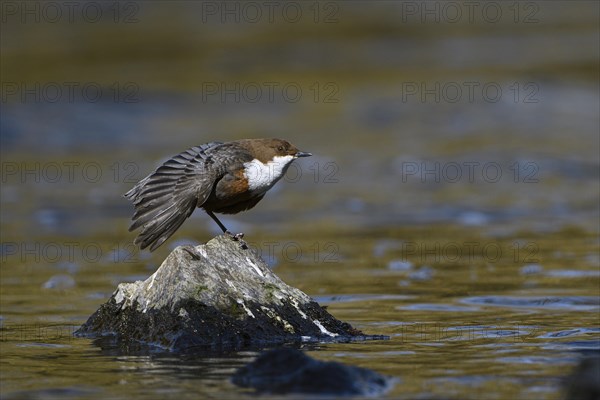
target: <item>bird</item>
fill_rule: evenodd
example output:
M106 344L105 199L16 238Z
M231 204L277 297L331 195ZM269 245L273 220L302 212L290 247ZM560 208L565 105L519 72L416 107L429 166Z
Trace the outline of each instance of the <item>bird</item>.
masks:
M142 228L133 243L143 249L149 247L152 252L173 235L196 208L202 208L214 221L224 233L241 242L243 248L246 248L242 233L232 234L214 214L236 214L253 208L264 196L284 175L293 160L298 158L312 156L312 153L301 151L286 140L274 138L245 139L228 142L220 142L216 141L189 148L166 161L153 172L136 184L123 196L133 203L135 210L129 232Z

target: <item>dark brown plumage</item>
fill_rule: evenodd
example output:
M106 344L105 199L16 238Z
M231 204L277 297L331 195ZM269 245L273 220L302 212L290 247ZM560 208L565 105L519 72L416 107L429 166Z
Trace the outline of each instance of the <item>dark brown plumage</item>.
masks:
M213 142L190 148L166 161L151 174L139 182L124 196L134 203L135 210L129 230L142 229L134 242L143 249L149 246L152 252L170 237L197 208L203 208L225 233L229 233L225 227L213 213L233 214L253 208L264 196L266 192L282 177L290 163L296 158L312 155L301 151L288 142L280 139L246 139L227 143Z

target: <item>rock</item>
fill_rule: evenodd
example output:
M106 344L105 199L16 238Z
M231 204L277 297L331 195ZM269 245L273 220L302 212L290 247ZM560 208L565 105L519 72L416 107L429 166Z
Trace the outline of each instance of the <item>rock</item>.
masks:
M254 361L238 370L232 377L233 383L239 386L254 388L258 393L277 394L286 394L290 393L335 396L376 396L384 393L391 388L394 380L371 370L358 367L345 365L337 362L325 362L313 359L297 349L286 348L280 348L263 353Z
M592 355L582 358L578 365L573 371L569 377L565 380L564 384L566 391L566 400L595 400L600 399L600 354L594 352Z
M367 336L333 317L322 307L303 292L286 284L277 277L254 250L243 248L228 236L223 235L215 238L203 246L178 246L164 261L157 271L145 281L120 284L109 300L104 304L75 332L76 336L94 337L112 335L122 344L143 343L176 351L191 350L230 350L301 341L347 341L388 338L383 336Z

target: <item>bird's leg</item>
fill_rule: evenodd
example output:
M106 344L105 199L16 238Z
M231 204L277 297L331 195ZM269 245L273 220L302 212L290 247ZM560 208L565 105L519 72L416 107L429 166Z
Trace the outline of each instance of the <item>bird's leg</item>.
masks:
M214 214L210 211L206 211L207 214L212 218L214 222L216 222L223 232L227 234L231 234L227 229Z
M234 241L236 241L240 242L241 246L244 250L248 248L246 243L242 240L245 234L241 233L234 234L229 231L211 211L206 211L206 212L217 224L222 230L225 234L229 235Z

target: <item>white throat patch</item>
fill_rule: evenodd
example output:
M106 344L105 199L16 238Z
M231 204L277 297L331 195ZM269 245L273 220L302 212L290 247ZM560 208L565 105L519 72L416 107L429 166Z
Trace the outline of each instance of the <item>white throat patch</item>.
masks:
M265 164L257 159L244 163L245 170L244 175L248 180L249 190L254 191L266 191L272 187L285 173L289 165L294 159L294 157L290 155L284 156L275 156L273 160Z

